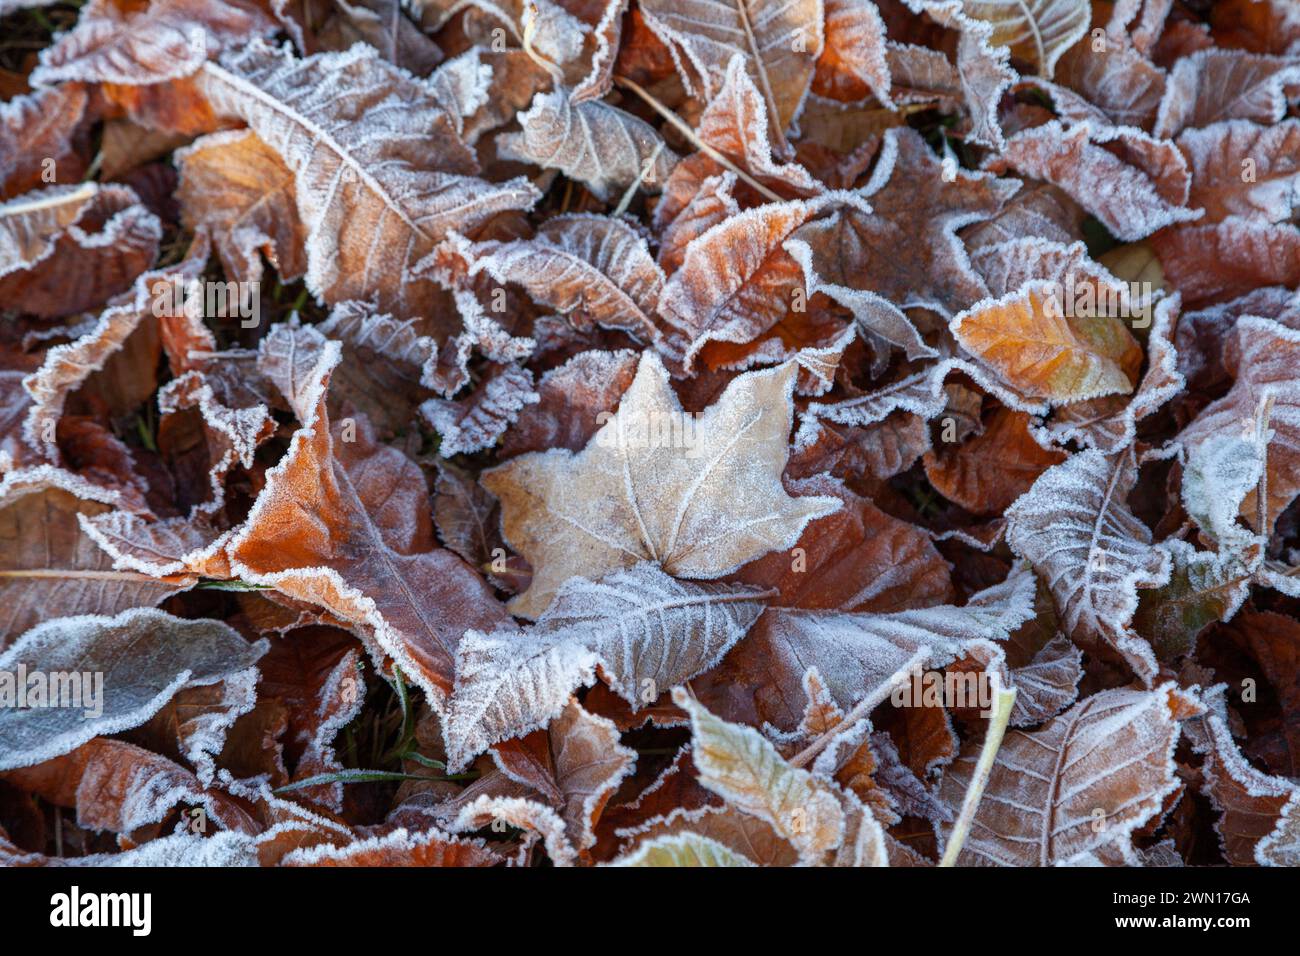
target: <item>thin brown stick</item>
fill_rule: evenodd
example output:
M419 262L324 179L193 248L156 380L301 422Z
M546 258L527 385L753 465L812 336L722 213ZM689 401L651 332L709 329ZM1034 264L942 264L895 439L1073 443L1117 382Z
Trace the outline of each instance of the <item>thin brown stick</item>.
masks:
M1267 505L1268 485L1268 426L1274 402L1274 395L1269 392L1261 402L1256 414L1256 436L1261 445L1261 474L1257 489L1257 506L1256 510L1257 524L1257 533L1267 539L1268 535L1268 509Z
M912 658L887 681L852 708L850 712L789 761L790 765L796 767L803 767L810 763L840 732L851 727L887 698L895 688L906 680L910 680L913 673L929 656L928 650L922 650L915 653Z
M746 0L733 0L737 8L756 67L755 71L759 78L769 115L769 125L773 135L774 143L780 153L787 153L789 149L768 77L766 68L762 61L758 45L749 19Z
M782 198L756 180L716 149L703 141L688 124L638 84L628 78L616 75L614 79L617 84L633 92L693 143L700 150L741 179L770 201L781 202Z

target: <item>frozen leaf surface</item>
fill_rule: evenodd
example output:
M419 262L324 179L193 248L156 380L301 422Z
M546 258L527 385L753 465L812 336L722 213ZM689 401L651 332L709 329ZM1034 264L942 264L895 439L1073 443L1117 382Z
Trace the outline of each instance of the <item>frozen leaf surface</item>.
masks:
M647 352L617 411L578 454L561 449L522 456L484 476L484 485L502 501L504 535L534 566L531 587L511 604L512 611L533 618L546 609L559 585L573 575L595 575L650 559L678 578L717 578L767 551L790 545L808 521L833 511L839 503L820 497L793 498L786 494L779 477L787 457L795 367L791 365L739 377L698 419L686 416L671 389L666 371L653 353Z
M306 245L308 286L325 301L374 300L380 308L405 318L430 311L436 294L430 280L412 277L412 270L450 230L465 230L506 209L527 208L537 196L530 185L518 179L499 186L477 178L477 159L456 133L453 118L423 85L380 59L372 48L360 44L343 53L323 53L302 61L257 41L203 68L198 83L217 112L243 120L294 174L298 215L310 236ZM407 144L411 137L425 144L417 160Z
M215 683L253 665L267 645L251 645L225 624L214 621L186 621L154 609L135 609L113 617L80 616L50 620L28 631L0 657L0 668L8 673L71 674L81 683L49 685L55 693L78 686L77 701L47 699L40 705L29 697L26 708L6 707L0 716L4 744L0 751L0 768L7 769L40 763L70 752L96 735L117 733L142 724L183 687Z
M1096 848L1122 834L1130 834L1161 810L1162 799L1177 787L1173 751L1179 736L1179 722L1199 712L1199 703L1167 683L1149 691L1120 689L1098 693L1036 731L1011 731L1003 741L961 857L963 865L1048 866ZM978 752L963 753L945 776L939 795L954 809L961 804Z

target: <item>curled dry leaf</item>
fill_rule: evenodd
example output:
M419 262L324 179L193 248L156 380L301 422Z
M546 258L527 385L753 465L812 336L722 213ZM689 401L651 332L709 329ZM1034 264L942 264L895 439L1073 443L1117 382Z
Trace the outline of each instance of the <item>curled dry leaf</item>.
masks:
M665 278L652 257L644 237L622 220L593 215L565 215L550 219L532 239L509 242L483 242L464 249L472 275L482 270L497 281L515 283L523 287L534 300L567 316L577 327L588 327L593 323L609 329L621 329L648 341L655 335L656 308Z
M163 340L178 334L177 329L189 325L189 316L183 295L178 309L176 292L199 277L206 262L210 246L205 233L198 233L187 258L173 267L155 270L137 277L132 289L115 298L91 326L68 343L49 348L39 369L22 382L32 401L22 424L24 440L48 460L59 461L62 455L57 445L57 426L71 397L87 391L118 416L132 411L152 393L157 384L154 378Z
M752 341L781 321L793 309L796 296L807 295L801 283L802 271L783 243L816 212L808 203L794 201L767 205L727 218L692 240L687 247L682 264L665 285L658 305L665 321L686 339L685 360L688 368L705 345L712 341L744 343Z
M1000 407L982 433L967 440L953 450L927 453L925 463L927 478L942 494L974 513L1001 514L1022 494L1026 492L1043 470L1065 460L1064 452L1040 448L1028 431L1029 417L1023 413Z
M783 760L776 748L753 728L723 722L681 690L674 691L674 701L691 715L694 742L693 760L699 770L701 783L739 810L766 822L793 846L805 862L813 862L839 847L845 840L845 814L833 787Z
M249 39L274 33L275 25L262 7L248 0L152 0L145 5L124 4L109 0L94 0L82 9L76 27L42 52L40 65L32 76L34 83L46 85L68 80L128 85L146 85L193 75L208 58Z
M524 636L509 630L489 635L468 631L458 650L456 684L446 728L450 755L456 767L495 741L544 726L564 709L572 692L592 682L597 665L606 683L636 710L654 702L666 690L710 669L746 632L762 612L765 593L752 588L678 581L648 562L594 581L571 577L533 627Z
M472 394L464 399L452 401L433 399L421 406L422 414L440 435L440 453L449 456L480 451L496 443L516 419L523 408L538 401L540 397L532 389L532 378L529 372L512 365L494 368Z
M1149 645L1130 628L1138 600L1137 589L1164 585L1170 575L1168 554L1152 546L1150 532L1133 514L1126 501L1137 478L1137 465L1131 449L1108 456L1094 450L1086 450L1047 470L1008 511L1007 542L1015 552L1028 559L1050 585L1066 633L1083 646L1105 645L1122 654L1138 675L1149 680L1156 672L1156 661Z
M309 371L296 392L294 379L280 381L302 422L283 461L267 476L267 485L241 532L227 545L232 567L245 580L266 584L291 597L321 605L345 621L372 629L376 641L435 702L451 687L454 649L467 626L493 626L505 612L474 572L452 553L435 547L426 486L417 466L395 449L377 444L365 423L355 421L353 441L343 440L343 424L332 429L324 405L330 373L339 360L338 344L321 340ZM272 375L299 351L312 351L310 334L282 326L264 341L262 364ZM441 604L440 614L431 614L430 601Z
M1238 50L1206 49L1179 60L1172 69L1156 122L1155 133L1161 136L1171 136L1189 127L1205 127L1222 120L1243 119L1263 123L1275 123L1283 117L1286 107L1285 88L1300 84L1300 65L1291 59L1253 54Z
M1014 135L1003 153L985 165L994 170L1011 170L1059 186L1105 225L1118 238L1129 241L1145 238L1163 227L1198 219L1202 213L1186 207L1190 180L1183 157L1169 140L1158 140L1136 130L1119 128L1096 128L1088 121L1066 129L1057 120Z
M523 179L499 186L477 178L477 160L455 131L457 122L428 89L380 59L372 48L360 44L343 53L324 53L299 61L288 52L255 41L217 62L203 65L197 84L216 112L245 122L294 174L298 215L307 231L307 286L330 304L350 299L372 300L383 310L407 318L431 312L437 291L430 280L412 276L413 269L451 230L469 230L502 210L528 208L537 195ZM428 147L415 161L406 141L413 135Z
M1300 834L1297 830L1297 791L1293 782L1285 778L1273 777L1259 771L1247 761L1234 741L1223 714L1212 711L1201 720L1193 739L1206 754L1206 792L1220 815L1215 827L1226 859L1234 865L1256 865L1294 866L1300 853Z
M780 4L764 0L650 0L640 6L647 26L674 51L674 61L688 90L699 92L705 100L713 98L721 87L730 60L738 53L766 101L775 139L779 143L801 107L808 90L823 42L822 9L814 0Z
M988 42L995 47L1007 47L1014 57L1033 64L1042 75L1050 77L1060 56L1085 34L1091 18L1090 5L1082 0L1029 0L1025 2L1008 2L1004 0L970 0L962 3L962 10L967 16L992 24L993 30Z
M122 507L122 496L50 465L9 472L0 484L0 574L0 593L5 607L0 642L6 645L47 618L81 614L113 615L130 608L153 605L193 583L181 577L168 580L135 571L115 569L113 559L86 534L81 517L110 513L114 506Z
M0 104L0 196L8 199L47 183L50 169L62 169L69 179L80 175L86 164L80 157L75 142L82 127L92 121L96 111L92 105L90 91L80 83L67 83L40 89Z
M583 854L596 842L594 829L606 805L622 781L630 774L636 759L635 752L619 743L618 727L612 721L589 713L574 701L570 701L551 725L549 732L532 734L513 745L503 745L494 749L494 759L506 774L548 794L559 807L571 845Z
M292 280L305 274L307 264L303 256L306 237L295 200L295 176L278 155L251 130L211 133L175 154L182 174L178 191L185 223L194 229L201 224L209 229L226 272L238 281L260 281L263 255L284 279Z
M984 300L953 318L951 330L960 344L996 371L1007 385L1019 392L1061 404L1132 391L1133 384L1126 370L1140 362L1140 348L1121 321L1111 316L1073 315L1073 308L1064 308L1051 284L1034 282L997 300Z
M0 206L0 297L23 300L26 311L46 317L66 315L93 307L130 288L135 278L154 263L162 230L157 217L139 203L135 193L127 187L87 184L79 187L57 186L34 192Z
M1217 437L1248 435L1254 431L1261 403L1270 402L1273 409L1268 419L1271 433L1267 453L1266 518L1269 528L1300 491L1300 464L1296 450L1300 436L1294 431L1294 392L1290 358L1300 343L1297 332L1269 319L1247 316L1239 320L1226 357L1229 369L1236 377L1233 387L1219 400L1206 407L1180 436L1179 442L1189 449L1194 449ZM1240 505L1253 516L1257 508L1257 495L1252 487ZM1223 494L1222 485L1216 482L1216 494Z
M875 5L871 0L828 0L825 5L825 44L817 61L812 90L819 95L847 102L862 100L869 94L875 96L882 104L890 105L890 75L885 48L885 26Z
M584 183L597 198L604 199L637 183L652 189L660 187L667 179L676 158L654 127L627 112L600 101L576 101L563 90L537 94L530 109L519 116L522 132L499 137L497 141L499 156L559 170L571 178Z

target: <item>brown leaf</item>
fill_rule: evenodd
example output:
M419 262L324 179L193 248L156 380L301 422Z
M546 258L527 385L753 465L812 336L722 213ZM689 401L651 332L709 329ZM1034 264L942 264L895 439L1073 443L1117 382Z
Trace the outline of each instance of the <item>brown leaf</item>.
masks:
M834 513L810 523L792 548L771 553L748 564L732 578L739 582L779 592L773 603L785 607L883 612L944 603L954 596L946 565L925 533L910 524L889 516L836 481L821 476L788 483L788 489L801 495L824 495L841 499L845 505Z
M293 867L476 867L497 865L502 861L482 840L464 840L432 829L422 833L411 833L401 827L382 835L358 840L340 847L326 843L307 849L296 849L282 857L279 865Z
M1155 125L1155 135L1169 137L1189 127L1204 127L1221 120L1244 119L1266 124L1279 122L1286 112L1285 87L1300 84L1300 65L1285 58L1248 53L1238 50L1203 50L1179 60L1172 70Z
M565 448L574 452L580 451L610 416L635 377L638 362L636 353L629 349L614 352L590 351L579 353L561 365L547 371L537 383L538 402L524 407L514 425L505 434L500 450L503 458L555 448Z
M617 728L607 719L590 714L575 701L571 701L546 732L539 731L523 739L504 743L494 749L494 757L501 770L513 778L537 788L556 805L564 821L570 842L580 853L589 850L596 841L594 829L607 803L636 761L636 753L620 744Z
M1225 301L1264 286L1300 286L1300 233L1289 224L1266 224L1236 216L1231 216L1221 222L1208 225L1185 226L1160 232L1151 240L1170 285L1181 293L1189 306Z
M962 865L1051 866L1128 837L1161 810L1163 798L1177 788L1172 754L1179 736L1179 721L1198 713L1201 705L1169 683L1150 691L1121 689L1098 692L1035 732L1012 730L1004 738L959 861ZM955 811L960 805L978 757L978 746L968 746L942 779L940 797Z
M562 90L536 94L529 110L518 116L522 131L517 134L505 134L497 138L498 156L555 169L584 184L598 199L609 200L637 182L652 190L663 185L677 159L654 127L635 116L599 100L576 101Z
M299 218L295 197L295 177L275 152L250 130L215 133L204 137L174 154L181 173L178 195L187 229L208 228L227 275L238 282L258 282L262 275L261 255L275 268L282 281L292 281L304 275L307 265L305 249L307 234Z
M1117 126L1127 125L1149 130L1153 124L1166 83L1165 73L1132 47L1107 43L1104 50L1097 50L1089 37L1084 37L1064 54L1057 67L1056 81L1082 96L1091 107L1101 111L1110 123ZM1063 105L1059 101L1056 105L1059 113Z
M1187 129L1178 136L1177 143L1187 159L1192 175L1192 187L1188 204L1206 209L1206 222L1220 222L1233 215L1268 223L1278 223L1293 218L1300 199L1300 121L1289 121L1265 128L1244 120L1231 120L1200 129Z
M622 329L648 342L656 335L655 310L665 280L643 237L621 219L585 214L569 214L549 219L532 239L509 242L482 242L463 248L471 276L484 271L498 282L519 283L535 301L567 316L577 328L587 328L594 324L613 329Z
M983 432L950 449L926 453L925 464L926 476L940 493L975 514L1001 514L1022 494L1026 492L1045 469L1066 459L1064 452L1042 449L1028 432L1029 415L1000 407L993 414Z
M1129 241L1145 238L1163 227L1200 218L1198 213L1186 207L1190 181L1184 158L1169 141L1155 139L1136 130L1122 128L1096 129L1088 122L1067 129L1057 120L1011 136L1005 151L985 163L986 168L1001 172L1009 169L1060 187L1106 226L1118 238Z
M0 104L0 198L10 198L48 183L50 173L61 177L64 183L77 181L84 172L86 164L77 150L80 131L92 121L96 113L86 87L77 83L66 83L39 89L27 95L17 96Z
M789 190L806 195L822 192L822 187L798 163L781 163L775 159L769 131L768 110L761 93L747 72L743 58L736 56L728 63L720 89L709 101L700 117L695 133L699 140L731 158L757 180L774 188ZM723 167L707 154L692 156L692 177L696 180L723 172ZM671 191L676 174L665 189Z
M1232 865L1294 865L1298 849L1295 828L1296 811L1299 804L1295 785L1285 778L1272 777L1257 770L1246 761L1233 740L1223 717L1212 712L1202 720L1201 747L1206 753L1204 790L1221 815L1215 826L1227 861Z
M639 7L647 25L674 53L674 61L689 92L698 89L704 100L711 100L721 87L730 60L739 53L744 59L745 65L766 100L776 142L782 143L784 132L798 112L808 88L823 41L821 8L807 0L780 6L761 0L688 0L684 3L665 0L648 0Z
M885 53L885 27L872 0L827 0L825 7L825 44L817 62L812 88L816 94L847 102L859 101L872 94L885 105L889 105L890 72Z
M322 344L302 390L288 394L303 422L282 462L272 470L244 529L227 545L233 569L245 580L271 585L286 595L320 605L357 627L372 629L376 643L436 702L451 686L454 649L466 627L491 628L505 622L505 612L479 577L454 554L435 548L427 488L419 468L398 450L376 444L364 420L355 421L350 441L345 438L345 423L330 424L324 407L329 374L339 361L337 343ZM263 341L262 364L274 368L289 351L303 348L302 332L281 326Z
M5 645L47 617L77 614L112 615L129 608L153 605L193 583L182 578L163 580L134 571L115 570L112 559L85 534L78 517L104 513L121 504L121 496L49 465L7 473L0 488L0 583L5 611L0 620L0 643Z
M817 210L801 200L758 207L724 220L689 242L681 266L665 284L658 308L666 322L685 337L685 363L689 369L702 348L711 341L749 343L775 325L793 309L795 295L804 295L802 269L783 245Z
M1083 451L1048 469L1008 511L1007 540L1013 551L1029 560L1051 588L1065 633L1087 650L1116 650L1145 681L1156 673L1156 661L1149 645L1132 631L1130 624L1138 603L1137 589L1161 586L1169 581L1169 554L1152 546L1150 530L1133 515L1126 500L1137 478L1137 466L1132 448L1107 456L1093 450Z
M843 206L840 216L823 219L804 228L797 236L821 251L825 271L817 269L826 280L848 288L871 290L900 308L927 306L953 315L987 295L982 283L971 271L955 231L962 226L991 217L1016 190L1017 183L959 170L953 183L943 182L940 164L917 133L902 129L888 133L872 182L863 191L872 211L869 215L852 205Z
M454 121L427 89L379 58L373 48L359 45L346 52L321 54L299 61L256 40L218 63L206 63L198 77L199 86L218 114L243 120L295 175L298 214L311 240L306 245L308 287L324 301L373 300L380 309L402 318L431 313L438 294L430 280L412 277L411 271L450 230L468 231L502 210L528 208L537 194L523 179L498 185L476 178L477 159L456 134ZM426 147L413 153L406 142L412 134Z
M1217 435L1243 434L1248 422L1253 424L1266 394L1276 403L1269 421L1272 432L1267 459L1268 468L1266 521L1269 529L1300 491L1300 435L1291 424L1292 391L1287 387L1292 381L1293 356L1300 345L1300 335L1270 319L1247 316L1237 322L1234 336L1225 351L1225 365L1237 379L1227 394L1204 409L1179 436L1179 442L1190 451ZM1252 491L1242 503L1242 511L1254 520L1258 506L1256 494Z
M94 307L129 289L135 278L155 262L162 230L158 218L141 205L135 193L126 186L98 186L90 182L79 187L53 186L0 205L0 238L5 252L0 253L0 295L20 310L46 317L66 315Z
M986 300L953 318L951 329L961 345L998 373L1003 382L1019 392L1061 404L1132 391L1133 383L1129 370L1135 370L1141 361L1141 350L1121 320L1112 316L1074 315L1073 307L1063 308L1051 283L1036 281L998 299Z
M153 84L194 74L207 59L257 36L270 36L276 25L258 5L250 0L151 0L146 4L129 3L124 0L94 0L82 8L76 27L58 38L55 44L42 52L40 65L32 75L33 81L44 86L64 81L137 85Z
M181 806L203 808L207 819L224 829L250 834L260 829L247 806L217 789L205 789L189 771L162 757L126 743L108 738L96 738L69 754L38 765L7 773L6 778L57 806L74 808L79 825L127 836L153 836L162 823Z
M198 233L186 259L174 266L146 273L136 278L133 288L109 304L94 324L68 344L49 349L40 368L23 382L33 401L23 424L26 442L50 461L59 461L55 428L70 397L79 393L106 408L110 415L121 415L135 410L154 390L162 339L171 327L188 324L185 300L187 287L202 273L210 248L205 234Z

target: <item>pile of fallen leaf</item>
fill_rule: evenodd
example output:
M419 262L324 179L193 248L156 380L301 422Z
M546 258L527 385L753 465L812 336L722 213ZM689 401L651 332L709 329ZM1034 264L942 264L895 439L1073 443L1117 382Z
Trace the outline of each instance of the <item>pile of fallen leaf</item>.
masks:
M0 0L0 847L0 863L351 865L1240 865L1300 863L1300 10L1292 0L345 0Z

